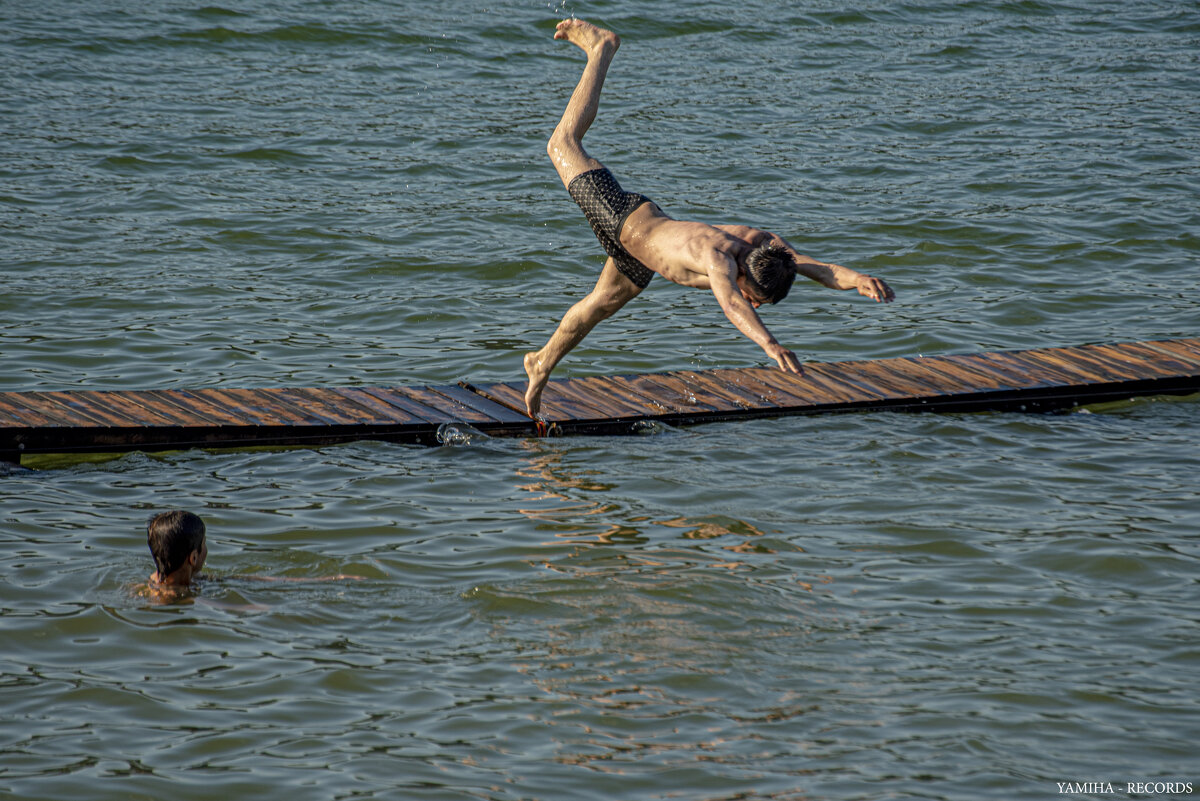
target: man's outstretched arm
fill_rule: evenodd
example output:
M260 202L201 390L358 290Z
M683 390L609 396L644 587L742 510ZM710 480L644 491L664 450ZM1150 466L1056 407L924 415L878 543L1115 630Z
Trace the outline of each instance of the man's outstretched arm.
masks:
M881 279L867 275L837 264L818 262L802 256L795 260L798 273L831 289L844 290L857 290L859 294L878 302L891 302L895 297L895 293L887 283Z
M895 293L885 281L840 265L829 263L824 263L800 254L788 243L778 236L774 236L775 243L792 253L794 264L798 273L829 288L839 290L857 290L860 294L877 302L891 302L895 297Z
M765 326L752 305L742 294L736 283L737 267L733 260L722 254L715 254L713 263L707 269L710 288L726 316L734 326L748 338L763 349L765 353L777 362L780 368L786 372L802 373L801 364L793 352L780 344Z

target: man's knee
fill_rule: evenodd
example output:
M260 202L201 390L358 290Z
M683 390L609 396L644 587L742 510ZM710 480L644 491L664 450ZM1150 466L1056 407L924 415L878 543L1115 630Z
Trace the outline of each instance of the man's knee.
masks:
M615 313L641 292L641 288L637 287L633 282L627 279L619 285L608 287L602 295L600 302L606 317Z
M547 142L547 154L558 172L565 180L591 168L592 160L583 148L579 140L568 133L564 133L561 129L557 129Z
M612 316L624 306L628 299L610 295L602 298L597 306L605 319Z
M560 153L570 147L571 143L570 137L561 130L561 128L556 128L548 140L547 145L547 152L551 159L555 158L556 153Z
M588 315L599 320L606 319L620 310L636 293L631 294L609 289L596 289L587 297Z

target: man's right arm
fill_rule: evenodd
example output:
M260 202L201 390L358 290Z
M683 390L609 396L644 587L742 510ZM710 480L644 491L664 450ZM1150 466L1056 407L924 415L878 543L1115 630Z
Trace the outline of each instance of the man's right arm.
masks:
M707 269L710 288L726 316L734 326L748 338L763 349L765 353L777 362L782 371L802 374L801 364L793 352L780 344L765 326L752 305L743 296L736 283L737 267L734 261L722 253L715 253L713 262Z

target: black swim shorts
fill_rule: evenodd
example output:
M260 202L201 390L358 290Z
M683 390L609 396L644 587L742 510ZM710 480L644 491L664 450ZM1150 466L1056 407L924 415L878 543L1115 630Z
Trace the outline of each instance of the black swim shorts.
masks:
M650 202L644 195L624 192L615 178L606 167L582 173L571 180L567 190L572 198L580 207L606 253L613 259L618 270L640 288L646 288L655 273L632 256L620 243L620 232L628 216L643 203Z

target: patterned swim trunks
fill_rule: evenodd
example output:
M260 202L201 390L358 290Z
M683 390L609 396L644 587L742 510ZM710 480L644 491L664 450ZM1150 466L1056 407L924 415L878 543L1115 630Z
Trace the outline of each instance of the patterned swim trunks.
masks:
M580 207L606 253L613 259L618 270L640 288L646 288L655 273L632 256L620 243L620 232L628 216L641 205L651 201L643 195L623 191L615 178L606 167L582 173L571 180L567 190L572 198Z

